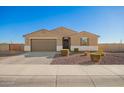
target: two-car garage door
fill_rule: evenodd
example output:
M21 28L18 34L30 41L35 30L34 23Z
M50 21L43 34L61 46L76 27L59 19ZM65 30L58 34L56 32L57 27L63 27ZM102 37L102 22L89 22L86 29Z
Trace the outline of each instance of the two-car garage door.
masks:
M32 39L31 42L31 51L56 51L56 39Z

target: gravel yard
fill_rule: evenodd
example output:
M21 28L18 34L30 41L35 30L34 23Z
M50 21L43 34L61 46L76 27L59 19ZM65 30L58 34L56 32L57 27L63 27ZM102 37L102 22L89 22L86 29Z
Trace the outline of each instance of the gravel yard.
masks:
M66 64L64 65L69 64L93 64L93 61L92 63L89 56L82 56L81 54L77 54L69 55L68 57L59 55L60 54L56 54L55 57L51 63L52 64Z
M54 59L51 64L83 64L81 65L85 64L83 65L88 64L86 65L90 64L94 64L93 63L90 58L90 56L81 56L81 54L74 54L67 57L64 57L58 54L56 54ZM106 53L104 57L101 58L100 63L101 64L124 64L124 53Z
M100 64L124 64L124 53L107 53L102 59L100 62Z
M69 57L63 56L61 56L59 52L38 52L22 53L17 52L13 53L15 52L9 53L5 52L5 53L0 52L0 64L40 64L51 65L49 64L56 65L62 65L60 64L67 65L88 65L95 64L91 61L90 56L86 56L82 55L82 53L73 54L73 53L68 56ZM101 65L120 64L124 64L124 53L105 53L105 56L101 58L100 63Z

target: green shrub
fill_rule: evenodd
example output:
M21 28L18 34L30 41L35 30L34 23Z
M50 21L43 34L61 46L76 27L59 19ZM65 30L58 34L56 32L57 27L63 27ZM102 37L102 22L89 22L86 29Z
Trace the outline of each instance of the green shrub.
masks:
M91 53L90 56L92 61L95 62L99 62L101 58L101 54L97 53Z
M61 55L64 56L68 56L69 54L69 49L62 49L61 51Z
M101 53L101 56L104 56L104 53Z
M98 52L99 54L100 52L101 56L104 56L104 51L101 49L99 49Z

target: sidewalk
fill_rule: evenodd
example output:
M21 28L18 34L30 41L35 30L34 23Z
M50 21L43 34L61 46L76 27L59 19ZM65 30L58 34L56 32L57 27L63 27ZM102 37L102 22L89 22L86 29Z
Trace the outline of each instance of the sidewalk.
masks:
M31 87L39 87L37 86L46 87L101 87L99 86L107 87L111 86L110 87L114 86L119 87L124 86L124 65L29 65L23 64L25 65L0 65L0 86L3 87L11 86L20 87L18 86L26 87L24 86Z

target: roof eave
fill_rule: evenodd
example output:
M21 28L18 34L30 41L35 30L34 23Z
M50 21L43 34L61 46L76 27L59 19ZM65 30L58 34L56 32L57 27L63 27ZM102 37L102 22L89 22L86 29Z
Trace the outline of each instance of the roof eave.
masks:
M27 34L23 35L23 37L27 37L26 36L39 31L46 30L48 29L40 29L42 30L38 30Z
M100 37L99 35L92 33L86 31L82 31L79 33L84 32L91 34L95 36Z

